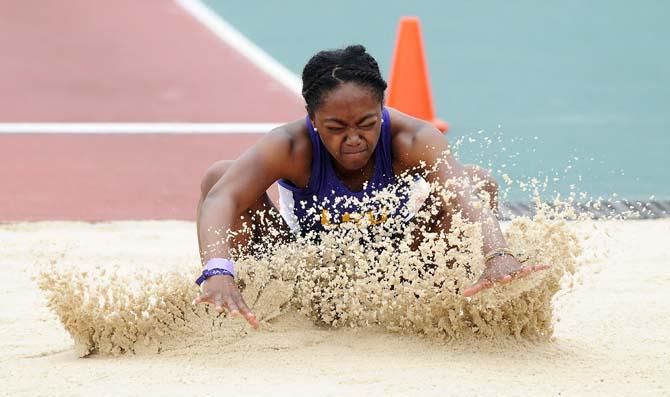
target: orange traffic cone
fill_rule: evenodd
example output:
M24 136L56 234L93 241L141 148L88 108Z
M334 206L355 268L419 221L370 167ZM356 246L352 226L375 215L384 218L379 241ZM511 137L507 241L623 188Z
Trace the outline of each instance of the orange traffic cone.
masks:
M448 129L448 124L435 117L430 89L427 66L420 27L420 20L416 17L403 17L400 22L391 71L388 93L387 105L395 108L410 115L433 123L441 131L445 133Z

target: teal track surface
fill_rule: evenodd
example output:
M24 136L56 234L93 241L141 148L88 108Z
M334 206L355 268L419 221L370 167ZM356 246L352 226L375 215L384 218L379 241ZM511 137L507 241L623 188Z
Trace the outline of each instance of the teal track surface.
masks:
M491 167L496 175L507 173L514 179L536 176L549 178L551 186L546 195L558 190L563 196L572 190L586 192L592 197L617 195L631 200L670 199L670 23L670 2L658 1L529 1L360 1L287 1L205 0L206 4L277 60L299 75L305 62L318 50L338 47L351 43L363 43L380 62L384 75L388 77L398 19L404 15L415 15L421 18L437 115L452 125L448 137L452 143L463 137L476 139L475 143L464 143L459 150L461 161ZM528 194L514 188L507 198L511 200L527 200ZM491 139L491 144L482 144L485 136Z

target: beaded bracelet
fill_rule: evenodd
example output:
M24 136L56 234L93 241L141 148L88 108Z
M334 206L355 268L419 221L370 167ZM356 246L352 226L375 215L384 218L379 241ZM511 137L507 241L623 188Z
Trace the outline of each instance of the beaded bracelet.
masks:
M492 258L508 255L518 260L516 256L510 249L506 248L500 248L492 250L485 255L484 262L485 264L489 262Z

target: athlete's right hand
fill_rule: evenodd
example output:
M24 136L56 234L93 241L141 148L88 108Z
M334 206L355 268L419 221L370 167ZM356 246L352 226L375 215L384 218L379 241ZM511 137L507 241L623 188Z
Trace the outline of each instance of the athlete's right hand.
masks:
M233 277L226 275L217 275L207 278L203 284L203 290L201 294L195 298L194 303L198 304L203 303L213 304L215 309L218 313L222 313L224 310L228 310L230 316L234 317L242 315L250 325L256 329L259 329L259 323L255 316L247 306L234 281Z

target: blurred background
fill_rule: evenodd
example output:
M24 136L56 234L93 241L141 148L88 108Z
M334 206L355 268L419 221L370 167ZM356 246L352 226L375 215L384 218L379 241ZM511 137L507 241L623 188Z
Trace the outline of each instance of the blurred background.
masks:
M295 1L284 2L260 1L251 6L244 0L206 0L208 4L242 32L298 75L311 55L322 49L340 47L352 43L363 43L379 62L385 76L389 76L398 20L405 15L415 15L421 18L436 113L450 124L449 141L462 136L476 136L479 130L497 138L491 143L464 144L460 151L462 160L487 166L490 158L492 170L508 173L513 179L549 175L554 189L565 194L571 186L592 196L609 197L614 194L638 201L651 197L670 199L670 23L670 2L642 1L634 4L626 1L471 1L370 1L342 0L335 2ZM510 191L510 200L523 200L528 196L516 188Z
M0 172L0 221L56 219L193 219L201 174L213 160L236 157L272 125L303 116L302 102L295 85L305 63L315 52L360 42L379 62L385 77L389 77L398 21L405 14L420 17L436 114L451 125L446 135L464 163L476 163L492 169L499 180L505 173L514 180L545 179L549 182L544 198L584 191L588 198L670 201L670 23L670 3L661 1L507 1L309 1L175 0L115 1L0 0L0 152L4 166ZM530 194L513 185L505 200L528 201Z

